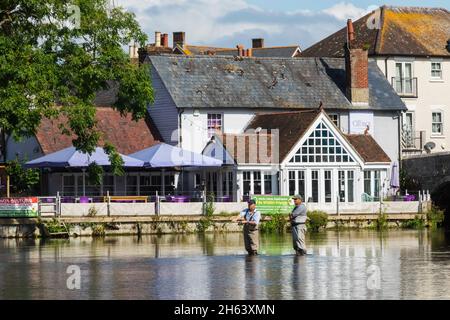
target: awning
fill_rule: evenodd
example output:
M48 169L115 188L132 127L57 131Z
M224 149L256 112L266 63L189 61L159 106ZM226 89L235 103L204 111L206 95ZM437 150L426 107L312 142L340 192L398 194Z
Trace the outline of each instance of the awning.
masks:
M220 167L223 161L197 153L181 149L181 148L169 145L164 143L162 143L132 154L129 156L144 161L145 166L155 168L178 167Z
M25 167L32 168L44 168L67 167L76 167L80 168L87 167L92 163L95 163L100 166L110 166L109 156L104 152L103 148L97 147L91 155L76 150L74 146L68 148L64 149L30 161L25 164ZM144 167L144 162L138 159L123 155L120 154L124 162L124 167Z

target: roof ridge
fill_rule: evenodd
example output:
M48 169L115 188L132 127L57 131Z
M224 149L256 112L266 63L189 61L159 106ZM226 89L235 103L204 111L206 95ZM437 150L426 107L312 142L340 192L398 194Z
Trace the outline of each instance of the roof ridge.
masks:
M318 108L317 110L313 109L309 109L307 110L289 111L284 111L286 112L281 111L277 112L266 112L256 113L255 116L262 115L275 115L286 114L301 113L320 112L320 110Z
M384 5L379 8L388 9L399 9L414 10L418 10L425 11L423 10L436 11L445 11L450 13L449 10L443 7L430 7L412 6L400 6L388 5Z

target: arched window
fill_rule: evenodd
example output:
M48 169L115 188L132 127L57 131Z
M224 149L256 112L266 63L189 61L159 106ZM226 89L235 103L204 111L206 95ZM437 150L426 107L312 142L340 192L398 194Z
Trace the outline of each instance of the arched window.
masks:
M340 143L329 128L324 123L320 123L308 138L290 161L292 163L355 163L354 159L349 155L347 151Z

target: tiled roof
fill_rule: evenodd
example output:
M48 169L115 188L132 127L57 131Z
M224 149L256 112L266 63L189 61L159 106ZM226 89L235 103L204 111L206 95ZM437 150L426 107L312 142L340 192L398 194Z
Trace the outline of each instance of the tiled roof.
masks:
M271 131L278 130L279 140L279 158L281 162L284 159L295 145L308 129L309 127L321 112L317 109L316 110L314 110L278 113L273 113L257 114L248 125L246 130L260 128Z
M356 107L350 103L345 94L345 59L294 58L244 58L217 56L196 56L190 57L174 55L150 56L149 60L155 68L178 108L244 108L295 109L316 109L322 101L325 109L355 109ZM405 106L379 69L375 62L370 62L369 67L369 73L370 101L369 106L358 106L358 109L389 110L406 110Z
M133 121L131 115L121 116L120 112L116 111L111 108L97 108L96 116L97 124L97 128L102 134L99 145L103 146L105 140L116 146L118 152L124 154L130 154L154 145L163 141L155 126L150 118L137 121ZM65 123L67 119L63 116L56 120L51 120L46 118L42 119L41 123L37 131L36 136L44 154L52 153L63 149L72 146L73 137L61 134L60 124Z
M233 158L239 164L277 164L283 162L288 155L321 113L319 109L315 110L257 114L253 118L245 130L245 133L239 134L224 134L216 135ZM389 163L392 161L371 135L357 134L345 135L347 134L341 134L350 144L361 157L365 163ZM253 133L256 128L261 128L260 133ZM278 130L278 137L274 131L273 130Z
M253 48L252 53L253 57L272 57L289 58L293 57L296 52L299 51L299 46L295 45L291 46L269 47L257 48ZM226 49L224 50L215 50L215 55L233 56L237 56L238 52L237 49Z
M358 153L361 156L365 163L389 163L392 161L389 157L379 145L373 138L370 134L365 135L363 134L350 134L345 136Z
M354 22L356 41L355 45L361 47L367 44L370 46L369 55L394 55L417 56L431 56L450 57L450 53L446 47L447 43L450 39L450 12L442 8L393 7L383 6L379 12L380 29L372 28L371 20L374 16L374 12L371 13ZM344 51L343 47L346 42L346 27L301 52L301 56L308 57L344 57Z

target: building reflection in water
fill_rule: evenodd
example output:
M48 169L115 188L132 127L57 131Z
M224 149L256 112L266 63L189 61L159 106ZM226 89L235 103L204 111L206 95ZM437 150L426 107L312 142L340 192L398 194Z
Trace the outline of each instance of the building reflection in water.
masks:
M450 298L450 250L449 237L444 232L391 230L382 234L370 230L338 232L330 231L307 236L308 256L298 257L293 254L291 235L261 235L260 256L246 257L242 233L223 233L199 235L176 235L129 237L109 237L102 239L80 238L65 240L0 240L0 299L235 299L239 300L256 299L411 299ZM81 290L69 290L66 286L68 265L80 265L82 275ZM380 289L369 288L368 281L376 267L380 272Z

